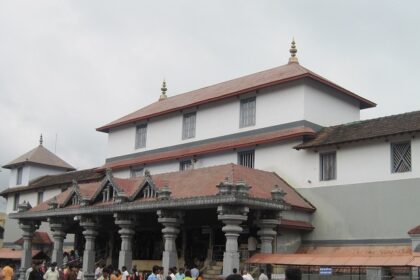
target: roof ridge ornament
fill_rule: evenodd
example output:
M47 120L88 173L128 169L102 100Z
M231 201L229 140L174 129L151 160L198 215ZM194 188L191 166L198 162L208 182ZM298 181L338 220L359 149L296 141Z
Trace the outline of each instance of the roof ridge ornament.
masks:
M166 91L167 93L166 81L167 80L163 79L161 90L161 94L159 98L159 101L166 99L167 99Z
M41 132L39 140L39 145L41 145L42 147L43 143L43 136Z
M293 39L291 43L291 47L289 51L291 55L291 57L289 59L289 64L292 63L299 63L298 60L298 58L296 56L297 51L296 44L294 38Z

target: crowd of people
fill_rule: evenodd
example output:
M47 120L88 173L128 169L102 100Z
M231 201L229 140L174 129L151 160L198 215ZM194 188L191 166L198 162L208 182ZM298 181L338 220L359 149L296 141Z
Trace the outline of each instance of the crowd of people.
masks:
M152 271L141 271L134 265L130 272L125 265L120 270L110 266L106 266L102 263L97 265L94 276L95 280L205 280L201 271L195 266L184 268L171 267L167 276L163 276L163 267L157 265L153 266ZM44 262L33 261L31 266L26 271L25 276L25 280L84 280L81 265L76 262L69 262L61 268L57 267L57 263L54 262L48 265ZM245 269L242 273L238 273L237 269L233 269L232 273L226 277L220 276L219 279L228 280L270 280L263 269L261 269L258 279L254 279L252 275ZM14 280L14 275L13 265L5 265L0 268L0 280ZM298 268L287 268L285 272L285 280L301 280L302 274Z

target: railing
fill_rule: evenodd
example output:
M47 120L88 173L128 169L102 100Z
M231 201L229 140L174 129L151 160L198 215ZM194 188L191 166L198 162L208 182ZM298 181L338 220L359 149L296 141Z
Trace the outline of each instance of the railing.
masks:
M225 245L213 245L212 260L215 261L223 261L223 257L225 249Z

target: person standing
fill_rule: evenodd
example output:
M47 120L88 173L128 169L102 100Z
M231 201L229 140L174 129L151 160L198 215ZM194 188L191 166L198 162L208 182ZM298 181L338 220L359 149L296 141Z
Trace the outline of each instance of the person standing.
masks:
M193 280L196 280L199 275L199 271L197 267L195 266L197 265L194 265L190 272L191 272L191 278L192 276Z
M57 269L56 270L57 263L55 262L53 262L50 267L46 272L43 277L44 280L59 280L59 273Z
M25 280L28 280L29 278L30 273L33 271L36 265L34 261L31 263L31 267L28 268L25 273Z
M147 280L158 280L157 275L159 272L159 266L155 265L154 265L152 269L152 273L148 276Z
M122 276L121 280L129 280L129 275L130 275L128 271L127 270L126 266L123 266L122 269Z
M172 280L176 280L175 272L176 268L169 268L169 272L170 274L169 275L171 279Z
M246 270L245 271L244 269L243 274L242 276L244 280L254 280L251 274Z
M264 269L260 269L260 274L258 280L269 280L267 275L264 273Z
M97 279L99 280L109 280L109 270L106 268L105 267L102 271L102 275Z
M184 273L185 269L183 268L179 268L179 271L175 274L176 280L183 280L185 278L185 274Z
M193 278L192 278L190 270L186 270L185 272L185 276L184 280L193 280Z
M36 264L33 270L30 272L29 277L28 279L31 280L43 280L43 274L40 270L40 265L38 264Z
M7 265L3 267L3 270L4 280L12 280L14 273L12 266L9 264L7 264Z

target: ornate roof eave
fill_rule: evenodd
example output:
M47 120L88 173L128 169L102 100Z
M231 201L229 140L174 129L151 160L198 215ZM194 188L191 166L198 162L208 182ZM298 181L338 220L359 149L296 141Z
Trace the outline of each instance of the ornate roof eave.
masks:
M72 183L72 188L71 190L64 201L60 204L57 206L61 207L65 207L69 202L73 195L77 195L77 196L81 197L80 188L77 181L75 180L73 180Z
M92 206L79 208L63 208L40 211L30 211L22 213L13 213L9 215L10 218L17 219L45 219L45 217L70 216L81 215L104 214L112 214L118 212L150 212L162 209L199 209L216 207L220 205L246 205L252 209L279 210L289 210L291 206L268 199L247 197L240 197L233 195L215 195L211 196L207 196L175 199L162 200L144 201L140 203L137 201L117 204Z
M90 201L94 202L95 200L106 186L108 185L108 183L116 190L119 195L120 196L124 196L125 192L115 183L113 179L112 171L111 169L107 169L106 171L106 175L102 181L100 187L99 187L91 198Z

